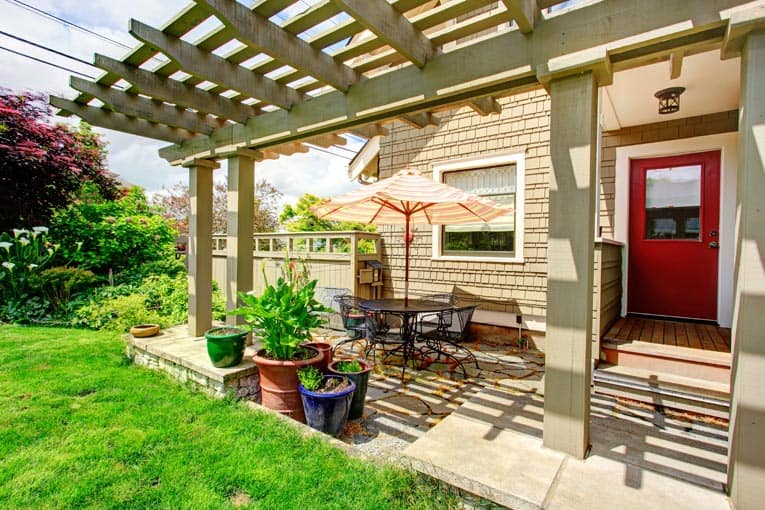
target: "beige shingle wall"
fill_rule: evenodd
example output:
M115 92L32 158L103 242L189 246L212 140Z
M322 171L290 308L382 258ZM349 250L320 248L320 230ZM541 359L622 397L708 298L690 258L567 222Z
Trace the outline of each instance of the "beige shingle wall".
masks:
M549 118L550 100L543 88L499 100L503 107L502 114L482 117L466 107L435 115L441 120L440 126L415 129L401 123L392 124L390 136L382 140L380 154L380 175L383 179L406 166L431 175L432 163L503 153L525 153L525 235L523 263L431 261L432 231L428 226L418 226L410 259L410 292L424 293L454 291L482 298L486 303L482 309L541 316L545 314L549 155ZM403 227L383 226L385 277L386 292L390 295L395 287L397 296L403 292L404 256Z

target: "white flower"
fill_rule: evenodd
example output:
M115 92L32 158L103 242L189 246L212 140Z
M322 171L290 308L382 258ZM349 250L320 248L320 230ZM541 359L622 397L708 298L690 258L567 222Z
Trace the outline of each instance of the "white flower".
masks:
M28 269L31 270L36 269L34 268L40 267L37 264L31 263L28 265Z
M76 243L77 249L77 251L81 250L83 243L83 241L79 241Z
M2 266L6 268L10 271L15 267L15 264L10 262L4 262L3 261Z
M25 235L29 233L29 231L25 229L13 229L14 236L15 238L19 238L20 236Z
M30 240L24 237L23 237L18 240L18 241L20 244L25 246L29 244L30 244Z
M32 230L37 233L47 233L49 230L49 228L44 226L37 226L32 228Z
M12 243L8 242L0 242L0 248L4 248L5 250L9 252L10 248L12 245Z

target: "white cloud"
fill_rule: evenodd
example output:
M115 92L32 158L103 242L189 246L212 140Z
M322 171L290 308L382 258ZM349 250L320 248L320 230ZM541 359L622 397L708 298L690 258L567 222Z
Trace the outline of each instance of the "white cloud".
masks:
M30 4L89 29L132 46L138 44L127 32L129 18L135 18L159 28L188 4L187 0L132 0L128 3L97 0L26 0ZM284 194L283 203L294 203L300 195L308 192L321 196L330 196L353 189L356 185L348 182L346 170L347 159L331 156L314 150L307 154L299 154L256 164L256 177L265 178ZM0 2L0 30L7 32L89 62L96 52L121 59L129 50L30 12L11 2ZM142 186L150 193L188 179L185 169L172 167L157 155L157 150L168 143L97 128L109 144L108 166L126 181ZM0 50L0 86L17 90L33 90L70 98L75 97L76 92L68 87L70 72L53 68ZM13 40L0 35L0 45L93 76L99 76L101 71ZM346 147L355 150L361 145L351 140ZM223 172L219 171L216 178L222 178ZM68 122L77 122L73 116Z

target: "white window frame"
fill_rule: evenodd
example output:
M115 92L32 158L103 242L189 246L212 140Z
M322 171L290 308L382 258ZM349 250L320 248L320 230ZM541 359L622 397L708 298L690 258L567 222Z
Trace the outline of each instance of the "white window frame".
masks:
M457 255L444 255L442 251L442 225L433 225L431 260L506 263L523 263L524 231L525 165L525 152L516 152L466 158L431 164L433 179L437 182L443 182L443 174L451 171L477 169L514 164L516 168L516 183L515 252L513 256Z

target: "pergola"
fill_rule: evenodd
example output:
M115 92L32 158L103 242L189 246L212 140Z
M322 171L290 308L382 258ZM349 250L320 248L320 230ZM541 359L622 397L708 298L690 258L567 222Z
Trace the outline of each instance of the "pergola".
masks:
M579 458L585 457L589 442L592 285L597 134L597 87L609 84L613 72L667 60L678 73L684 56L719 48L722 58L741 57L737 238L729 491L738 508L758 508L765 477L765 347L761 328L765 306L765 142L765 2L737 0L590 0L556 9L560 0L320 0L309 6L299 0L262 0L249 7L232 0L196 0L160 30L131 19L129 32L141 43L121 61L95 54L94 64L106 72L95 82L72 77L71 86L80 93L73 101L51 96L51 104L94 125L168 141L159 156L189 169L191 204L189 255L189 329L198 336L211 325L211 224L212 170L228 158L229 196L227 299L234 307L237 292L252 289L252 197L254 162L307 150L305 143L326 146L343 143L342 132L371 137L386 134L384 123L399 119L421 128L436 121L431 112L469 105L482 116L498 111L496 97L543 85L551 96L550 189L548 252L548 292L544 445Z

